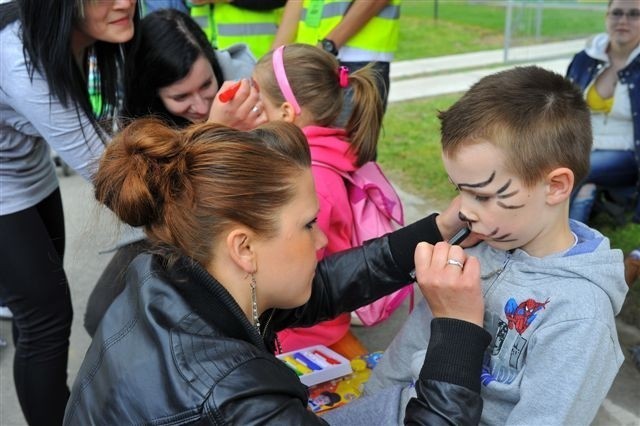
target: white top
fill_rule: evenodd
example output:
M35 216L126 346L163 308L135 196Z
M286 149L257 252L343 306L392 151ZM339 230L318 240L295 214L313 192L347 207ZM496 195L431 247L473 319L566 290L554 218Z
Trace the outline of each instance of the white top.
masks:
M615 86L613 104L610 113L592 112L591 118L593 137L593 149L612 150L634 150L634 135L631 105L629 97L629 85L619 81ZM599 70L598 75L611 65L607 53L607 48L609 44L609 37L605 32L595 36L588 41L585 51L589 56L604 62L604 66ZM626 67L634 58L640 54L640 45L628 56ZM585 90L585 97L597 78L597 75Z

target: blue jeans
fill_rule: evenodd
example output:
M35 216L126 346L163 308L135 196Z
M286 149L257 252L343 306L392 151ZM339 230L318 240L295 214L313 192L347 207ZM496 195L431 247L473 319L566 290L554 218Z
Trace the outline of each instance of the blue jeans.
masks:
M610 188L618 188L622 190L629 190L629 188L634 188L638 179L638 167L632 151L626 150L594 150L591 154L591 168L589 174L586 179L576 186L572 195L572 200L569 217L587 224L595 199L595 189L589 194L580 193L580 196L576 196L583 186L590 183L598 186ZM634 219L640 218L640 203L636 208Z

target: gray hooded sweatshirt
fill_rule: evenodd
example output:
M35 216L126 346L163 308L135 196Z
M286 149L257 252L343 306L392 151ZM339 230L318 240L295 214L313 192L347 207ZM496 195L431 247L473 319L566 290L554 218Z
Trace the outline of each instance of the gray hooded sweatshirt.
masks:
M577 237L577 244L567 251L542 258L533 257L518 249L508 252L495 249L483 243L466 251L480 260L485 309L484 327L493 337L485 355L482 376L482 395L484 402L481 424L519 424L536 425L588 424L593 420L613 381L624 358L618 342L614 317L619 313L627 291L623 270L623 258L620 250L610 248L608 238L577 221L571 221L571 229ZM368 393L389 385L405 384L403 404L414 394L412 386L422 364L429 335L430 312L424 300L414 310L374 371L366 389Z

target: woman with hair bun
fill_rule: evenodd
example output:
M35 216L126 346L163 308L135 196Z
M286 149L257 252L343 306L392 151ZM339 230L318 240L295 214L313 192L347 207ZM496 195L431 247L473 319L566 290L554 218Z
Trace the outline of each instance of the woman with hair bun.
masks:
M143 226L153 248L135 258L126 272L127 285L101 321L77 377L65 415L66 425L105 424L325 424L334 421L359 425L375 416L378 424L387 424L398 416L400 389L391 388L318 417L307 408L308 392L295 373L273 355L278 352L276 332L292 326L307 326L352 310L405 285L415 262L426 263L430 254L421 240L433 242L450 237L461 225L456 206L352 250L317 260L315 255L328 241L316 224L318 205L311 168L310 152L304 134L293 124L275 123L247 132L210 124L198 124L179 131L152 119L141 119L127 127L106 150L95 178L95 197L131 226ZM462 283L458 276L441 288L425 286L424 291L432 296L432 308L448 318L435 318L446 339L432 338L425 364L443 367L437 374L425 368L416 386L419 394L407 407L406 421L419 423L448 422L475 423L482 409L478 390L467 387L473 382L479 387L479 364L490 337L481 329L483 305L479 283ZM450 342L465 342L465 354L457 354Z

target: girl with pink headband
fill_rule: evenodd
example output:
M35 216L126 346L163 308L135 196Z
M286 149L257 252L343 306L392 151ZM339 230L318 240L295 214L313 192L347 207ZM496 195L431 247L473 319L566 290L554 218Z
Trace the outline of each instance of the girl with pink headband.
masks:
M335 57L314 46L302 44L282 46L262 57L254 69L254 79L258 83L265 112L269 121L285 121L293 123L302 129L308 141L313 162L312 168L320 207L317 224L327 235L328 245L317 254L320 258L352 247L353 221L344 180L335 169L347 173L353 171L365 163L375 159L383 112L382 102L376 87L374 71L368 67L349 75L346 68L340 67ZM309 328L291 328L277 334L283 351L289 351L316 344L331 345L343 338L349 330L350 314L343 314L338 317ZM350 85L354 92L352 112L344 128L333 127L343 107L343 91Z

